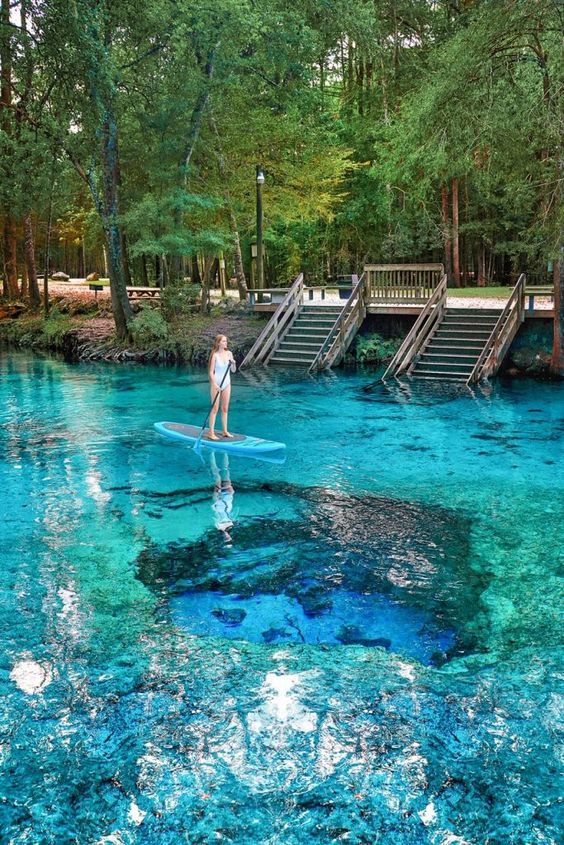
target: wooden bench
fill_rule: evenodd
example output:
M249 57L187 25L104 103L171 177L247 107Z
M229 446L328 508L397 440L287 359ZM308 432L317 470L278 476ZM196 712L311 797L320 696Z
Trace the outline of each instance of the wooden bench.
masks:
M553 299L554 293L554 287L550 284L545 285L525 285L525 295L529 298L528 309L531 313L534 309L534 301L537 296Z

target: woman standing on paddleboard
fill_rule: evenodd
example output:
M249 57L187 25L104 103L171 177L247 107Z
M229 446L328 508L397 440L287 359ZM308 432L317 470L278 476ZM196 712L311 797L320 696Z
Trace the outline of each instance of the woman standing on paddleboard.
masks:
M213 440L221 439L214 432L218 406L221 405L222 436L228 438L234 437L229 432L227 426L228 412L231 390L230 373L235 372L236 368L234 357L227 347L228 343L226 335L217 335L214 342L210 356L209 365L210 393L212 406L209 419L209 430L206 438Z

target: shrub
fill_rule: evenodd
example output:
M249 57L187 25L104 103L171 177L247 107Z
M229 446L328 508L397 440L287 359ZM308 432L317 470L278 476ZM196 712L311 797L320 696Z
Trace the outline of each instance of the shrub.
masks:
M162 305L163 313L168 317L173 317L189 313L194 313L201 293L201 286L198 284L176 283L171 283L164 288L162 294Z
M161 312L148 304L142 304L140 311L131 324L130 327L134 347L138 349L148 349L163 343L168 339L169 331L168 326Z
M401 339L386 339L377 333L364 336L359 335L356 342L355 357L356 361L362 363L379 363L392 358L401 343Z
M67 314L63 314L56 308L52 308L47 318L44 319L42 326L42 341L48 348L62 348L64 339L73 326L72 318Z

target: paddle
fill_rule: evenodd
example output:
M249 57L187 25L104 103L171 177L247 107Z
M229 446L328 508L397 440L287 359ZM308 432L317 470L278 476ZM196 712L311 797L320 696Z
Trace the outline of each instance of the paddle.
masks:
M198 452L200 444L205 428L215 404L215 402L219 399L224 381L231 368L231 363L226 370L220 383L218 391L214 399L211 404L197 439L194 445L193 449Z

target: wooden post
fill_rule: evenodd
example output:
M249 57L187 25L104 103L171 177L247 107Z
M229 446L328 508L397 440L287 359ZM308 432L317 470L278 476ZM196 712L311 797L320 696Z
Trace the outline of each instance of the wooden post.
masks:
M220 285L221 297L226 297L226 266L225 262L224 253L220 251L219 260L219 277Z
M257 164L256 175L256 224L257 246L256 271L257 275L257 288L260 289L264 287L263 238L263 217L262 194L262 187L264 183L264 175L261 167Z

